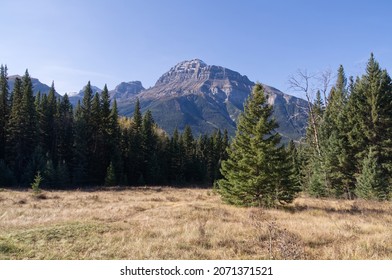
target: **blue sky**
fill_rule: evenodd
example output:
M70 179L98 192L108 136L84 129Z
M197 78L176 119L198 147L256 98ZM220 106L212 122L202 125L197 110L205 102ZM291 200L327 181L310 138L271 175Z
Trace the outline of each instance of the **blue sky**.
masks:
M178 62L198 57L208 64L224 66L248 76L251 80L262 82L289 93L287 79L298 69L307 69L310 73L330 68L335 73L339 65L343 64L348 75L358 75L363 73L367 61L372 51L383 68L392 71L392 1L323 1L299 0L295 1L217 0L110 0L23 1L15 0L1 0L0 5L1 30L0 63L7 64L10 74L23 74L27 67L31 75L50 85L53 79L58 93L78 91L90 80L92 84L102 88L106 82L110 90L123 81L140 80L145 87L153 86L158 78Z

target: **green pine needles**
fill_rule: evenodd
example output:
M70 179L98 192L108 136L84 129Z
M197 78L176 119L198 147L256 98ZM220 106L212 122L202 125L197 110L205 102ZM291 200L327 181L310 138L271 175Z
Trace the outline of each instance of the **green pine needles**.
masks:
M295 185L294 171L292 162L283 146L280 143L281 137L275 130L278 126L272 117L272 112L273 108L267 103L267 97L261 84L256 84L251 95L244 106L244 112L239 119L237 131L232 143L228 150L228 159L222 162L221 171L223 178L217 181L216 186L224 201L230 204L242 206L256 206L271 207L279 203L288 203L292 201L299 190Z
M38 171L36 175L32 184L31 185L34 195L39 195L41 192L40 185L41 187L42 180L43 180L41 175L39 171Z

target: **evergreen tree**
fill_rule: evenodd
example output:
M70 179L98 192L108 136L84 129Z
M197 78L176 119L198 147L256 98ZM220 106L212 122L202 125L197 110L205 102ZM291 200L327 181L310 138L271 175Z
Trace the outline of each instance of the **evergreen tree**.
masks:
M19 184L20 183L29 183L29 181L21 181L24 170L29 163L36 148L36 113L34 101L32 83L27 69L25 74L22 78L22 82L18 77L15 81L13 93L13 98L11 111L7 127L7 162L9 162Z
M183 158L182 147L180 141L180 136L177 127L176 127L170 140L169 153L169 175L168 175L170 184L171 183L179 183L183 181L184 179L184 169Z
M388 184L383 185L385 188L382 193L389 193L387 185L392 183L392 152L392 86L391 79L386 70L382 70L372 53L366 68L366 74L356 80L352 87L352 92L349 99L348 106L348 119L350 129L348 135L348 139L355 164L356 174L362 174L364 166L365 158L370 156L368 154L371 147L377 147L378 166L380 169L380 174L388 174L387 178Z
M156 183L156 179L157 161L156 155L157 157L157 140L156 135L154 129L155 123L153 119L151 111L148 110L145 114L142 121L142 128L141 133L142 137L141 150L143 158L142 167L142 172L144 180L147 184L152 184Z
M128 138L129 136L129 153L127 161L128 182L131 183L136 184L145 171L145 167L142 130L143 118L141 113L139 100L137 99L132 119L132 125L129 131ZM143 183L144 185L144 178Z
M57 177L56 186L60 187L64 187L69 185L71 182L71 178L68 165L67 165L65 161L61 161L63 162L59 162L56 169L56 175Z
M89 171L90 181L92 181L96 184L101 184L104 182L107 165L105 155L105 149L108 147L105 147L104 135L104 122L102 113L101 108L101 103L100 96L97 92L93 98L91 110L91 119L92 133L91 160L90 169Z
M274 131L278 126L276 122L271 118L272 112L272 107L268 105L264 90L261 84L256 84L251 95L245 104L244 109L244 113L240 116L235 137L228 151L228 159L222 163L221 171L223 178L217 182L218 190L224 201L231 204L249 206L263 206L270 207L274 205L278 202L291 202L296 194L299 190L292 181L292 167L285 149L279 144L281 137Z
M90 139L84 139L88 134L86 129L87 125L86 121L83 116L83 110L81 105L79 101L76 107L75 112L75 128L74 141L73 164L72 168L73 172L73 182L79 185L88 183L88 157L89 155L88 150L88 146L87 142Z
M354 186L353 167L351 163L349 144L347 136L349 129L347 122L347 100L348 96L347 81L344 72L343 66L339 66L336 84L331 90L328 105L325 111L323 121L320 129L322 141L321 144L322 146L326 188L331 196L339 197L344 194L348 198L352 198L352 194Z
M364 158L362 165L362 173L357 176L357 187L355 191L356 195L361 198L366 199L370 199L385 200L389 198L390 194L389 195L388 176L383 172L379 162L379 158L377 154L377 147L370 147L367 157Z
M194 167L195 169L194 160L195 153L194 148L194 139L191 128L187 125L184 130L183 134L182 135L183 153L184 163L184 173L185 179L188 183L189 182L195 179L193 177Z
M9 92L7 68L6 64L5 66L1 65L0 68L0 160L5 160L6 135L6 126L8 122L9 112L10 114L9 93Z
M74 152L74 123L73 108L66 93L62 98L58 106L58 124L57 142L57 153L59 162L65 166L61 167L64 171L64 173L68 173L72 165L73 156Z
M116 177L118 181L123 177L123 173L121 155L121 144L120 137L121 133L120 131L117 104L116 100L114 100L113 105L110 112L109 119L109 127L107 128L106 135L108 141L106 144L108 145L110 153L110 161L112 162Z
M112 143L114 139L112 139L113 135L111 130L112 126L111 114L109 94L108 89L106 83L101 94L101 104L100 108L101 114L101 119L100 121L102 137L102 163L106 170L111 160L111 156L113 151Z
M106 172L105 183L106 186L114 186L116 183L116 177L114 167L112 162L110 162L110 165L108 167Z
M76 109L75 118L75 149L74 158L75 156L74 177L75 183L82 184L86 184L97 183L96 173L94 168L96 159L95 154L98 150L97 149L99 134L99 130L97 131L99 120L100 103L99 96L93 96L90 80L84 88L84 94L82 102Z
M291 161L293 169L293 178L292 180L294 184L299 186L301 182L301 165L299 153L297 148L295 145L293 140L291 140L287 146L288 147L286 147L289 158L287 158Z
M46 165L43 174L43 182L47 187L51 187L52 188L56 186L57 186L58 182L57 171L54 165L52 160L49 159L46 163Z
M56 164L58 159L57 153L57 142L56 144L58 130L57 123L58 125L57 114L57 101L55 95L55 91L54 82L52 82L51 87L49 91L47 99L48 103L46 108L44 108L47 121L47 125L46 132L47 138L45 142L44 151L48 154L50 159Z
M140 131L142 126L142 116L141 112L140 103L139 99L137 99L135 105L133 116L134 129L137 131Z

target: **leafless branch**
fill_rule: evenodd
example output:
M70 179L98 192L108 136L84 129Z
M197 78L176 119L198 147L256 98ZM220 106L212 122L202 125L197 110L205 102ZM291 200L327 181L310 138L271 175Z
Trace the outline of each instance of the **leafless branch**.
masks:
M310 117L311 125L313 129L315 142L317 151L319 155L321 155L321 151L319 143L318 130L316 119L312 104L312 99L311 94L312 90L310 87L311 81L316 75L308 74L307 70L302 70L298 69L296 74L289 77L289 88L295 91L304 93L306 97L308 102L308 106Z
M332 70L330 69L326 69L325 71L321 72L318 78L317 78L319 81L321 85L321 92L322 90L325 105L327 105L328 100L327 97L327 93L331 86L332 78L333 80Z

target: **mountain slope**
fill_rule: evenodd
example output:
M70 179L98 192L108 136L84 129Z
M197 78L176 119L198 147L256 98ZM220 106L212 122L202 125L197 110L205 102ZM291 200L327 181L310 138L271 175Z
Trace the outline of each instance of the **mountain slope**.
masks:
M41 94L48 94L50 90L50 86L47 85L42 83L37 79L35 78L31 78L32 83L33 87L33 92L34 96L39 92L41 92ZM22 79L22 77L18 75L13 75L8 77L8 83L10 92L12 92L12 91L14 87L15 80L17 77L21 79ZM55 93L56 97L60 97L60 96L56 91Z
M71 94L68 95L70 103L75 107L79 101L81 102L83 100L84 92L86 86L77 93ZM91 85L91 87L93 94L98 93L96 92L101 93L102 91L103 90L95 86Z
M159 78L154 86L130 98L121 100L118 104L120 114L132 115L136 98L140 100L142 111L151 110L155 120L161 127L171 134L176 127L180 130L184 129L185 125L190 125L195 135L202 133L210 133L218 129L227 129L233 135L236 127L235 122L242 111L244 102L249 95L254 85L248 78L232 70L219 66L209 65L198 59L182 62L173 67ZM307 119L307 104L304 100L285 94L270 86L264 85L266 92L269 96L269 103L274 105L274 115L280 126L277 130L286 140L298 139L304 135Z
M116 86L115 89L109 91L109 95L111 100L112 100L116 99L118 103L119 102L127 101L129 99L134 97L145 89L140 81L133 81L129 82L123 82ZM69 99L71 103L74 107L77 105L78 101L82 101L84 95L84 91L85 87L83 89L76 93L72 94L69 95ZM97 92L100 93L102 92L102 89L92 85L91 87L94 94Z

